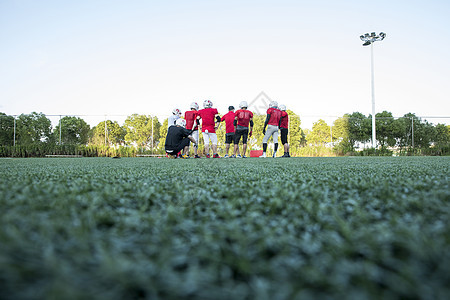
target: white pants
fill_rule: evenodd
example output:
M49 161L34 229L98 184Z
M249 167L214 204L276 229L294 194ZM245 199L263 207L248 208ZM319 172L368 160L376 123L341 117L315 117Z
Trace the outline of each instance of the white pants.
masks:
M209 145L209 142L210 140L213 145L217 145L218 140L217 135L216 133L207 133L203 132L204 144L206 145L204 146Z
M193 138L196 142L197 145L199 141L199 132L200 131L196 130L195 131L194 130L190 136L190 137L194 137Z
M278 133L279 127L277 126L272 125L268 125L266 132L263 139L263 143L267 143L270 137L273 136L273 141L274 143L278 143Z

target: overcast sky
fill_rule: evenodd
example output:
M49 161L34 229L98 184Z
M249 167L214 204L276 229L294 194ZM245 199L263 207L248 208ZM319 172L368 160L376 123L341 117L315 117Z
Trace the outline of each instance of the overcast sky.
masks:
M237 106L241 100L252 102L261 92L299 114L304 125L322 118L329 122L336 116L358 111L366 115L371 114L371 88L370 47L363 47L359 36L367 32L386 32L387 38L374 44L376 113L386 110L398 117L410 112L422 117L441 116L448 119L429 119L432 123L443 122L450 124L450 32L450 0L333 1L329 0L303 1L244 1L142 1L100 1L0 0L0 112L13 115L35 111L50 115L82 115L91 124L105 118L123 120L115 115L152 114L165 119L175 107L187 111L191 102L210 99L223 115L229 105Z

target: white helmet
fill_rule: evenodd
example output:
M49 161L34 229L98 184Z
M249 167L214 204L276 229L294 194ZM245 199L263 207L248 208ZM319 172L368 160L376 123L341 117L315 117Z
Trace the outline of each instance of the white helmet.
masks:
M269 103L269 107L272 108L277 108L278 106L278 105L277 101L272 101Z
M176 108L177 109L173 109L172 113L174 114L172 115L181 115L181 111L180 110Z
M248 105L246 101L241 101L239 104L239 106L241 109L244 108L248 108Z
M182 118L180 118L176 120L176 125L179 126L184 127L185 129L186 125L186 120Z
M213 105L212 101L208 100L204 100L203 105L204 108L211 108Z
M193 102L190 104L190 108L193 109L198 110L199 108L199 106L197 102Z
M280 104L279 107L280 110L282 111L286 111L286 106L284 104Z

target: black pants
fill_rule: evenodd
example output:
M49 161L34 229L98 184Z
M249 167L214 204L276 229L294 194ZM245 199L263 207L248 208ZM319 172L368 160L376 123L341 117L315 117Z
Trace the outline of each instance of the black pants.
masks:
M247 144L248 137L249 131L249 129L248 128L244 129L236 129L234 143L238 145L241 137L242 135L243 143L243 144Z
M286 128L281 128L281 141L282 145L286 144L288 141L288 129Z
M165 150L167 154L174 155L175 155L184 149L185 147L190 145L190 139L187 137L183 139L180 144L174 147L172 146L165 146Z

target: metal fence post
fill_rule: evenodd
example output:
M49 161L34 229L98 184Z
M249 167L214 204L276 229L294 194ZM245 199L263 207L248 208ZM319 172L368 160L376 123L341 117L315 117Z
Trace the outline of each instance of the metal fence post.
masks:
M14 128L13 133L14 131L13 136L13 144L14 148L16 145L16 116L14 116Z
M60 114L59 127L59 142L60 146L62 144L61 140L62 132L62 126L61 117L62 117Z

